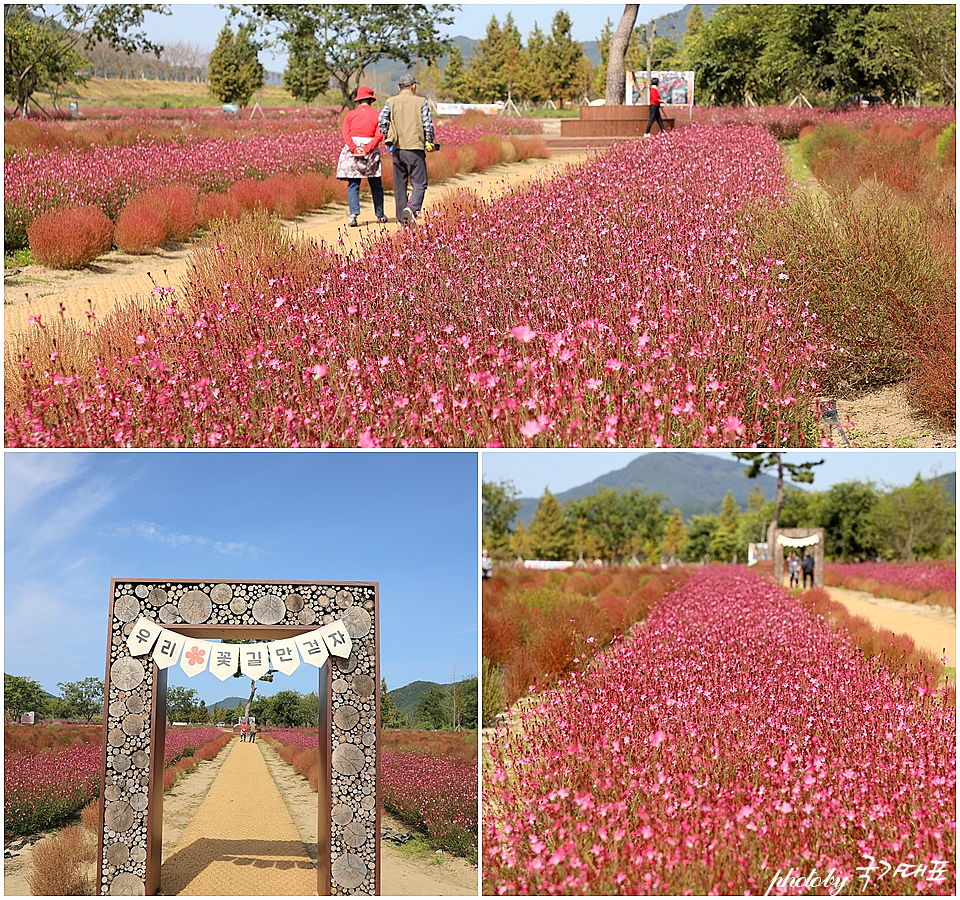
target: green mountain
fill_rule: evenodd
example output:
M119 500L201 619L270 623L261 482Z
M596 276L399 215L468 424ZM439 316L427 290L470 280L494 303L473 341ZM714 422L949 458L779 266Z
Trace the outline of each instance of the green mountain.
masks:
M662 505L668 513L677 507L686 522L694 515L712 515L720 513L724 496L730 491L741 508L746 508L749 493L757 485L768 499L776 498L776 478L765 473L753 480L745 476L745 466L733 458L682 451L668 453L644 453L623 468L603 475L588 483L557 494L557 498L561 503L595 493L599 486L621 490L642 489L648 493L660 492L668 498ZM527 526L532 520L539 498L520 498L521 509L517 517Z
M452 684L442 684L426 681L416 681L405 686L388 691L389 696L397 707L412 721L416 713L421 695L431 689L439 687L445 690L452 687ZM463 676L470 679L475 676Z
M937 476L945 496L950 502L956 505L956 472L950 472ZM926 479L925 482L930 482L935 479Z

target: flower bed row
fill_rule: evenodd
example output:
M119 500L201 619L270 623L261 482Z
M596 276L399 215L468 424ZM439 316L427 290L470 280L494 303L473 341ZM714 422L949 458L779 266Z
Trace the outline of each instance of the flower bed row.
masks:
M478 776L476 762L461 758L454 758L418 752L401 752L381 747L379 765L379 784L381 803L408 826L425 831L438 848L476 861L478 836ZM265 738L279 753L282 759L307 778L313 790L317 790L318 733L314 730L272 729Z
M500 730L489 746L491 763L484 779L484 892L507 894L692 894L795 893L789 884L774 882L778 871L848 878L846 892L955 894L956 702L865 658L845 635L792 601L784 590L733 566L702 569L655 607L643 629L587 673L575 673L523 718L522 730ZM880 882L881 868L863 874L871 858L907 865Z
M224 193L235 183L244 180L263 180L275 175L332 174L343 143L336 122L324 126L264 129L234 137L209 138L185 132L177 140L138 137L131 145L95 145L82 149L72 146L27 150L9 157L4 165L4 227L7 251L26 246L28 226L46 210L91 206L115 220L129 201L140 193L173 185L189 186L199 193ZM454 148L478 143L487 136L499 143L499 135L483 123L468 129L452 123L437 127L437 139L442 147Z
M876 596L882 596L909 602L924 602L956 608L956 567L948 562L901 563L888 562L876 563L831 563L826 565L824 572L824 584L869 592Z
M60 359L53 371L35 334L29 359L20 359L23 390L8 385L7 445L424 446L802 446L819 441L817 401L827 354L817 317L801 294L784 290L792 275L775 259L753 259L742 219L754 205L786 204L786 181L776 141L760 128L687 128L643 145L621 145L551 181L485 205L465 195L399 238L365 245L363 260L291 248L287 236L257 229L222 235L200 256L187 300L148 320L134 310L102 326L86 354L99 361L95 372L72 370ZM129 347L122 357L106 348Z
M25 750L4 755L4 830L7 837L44 831L61 825L98 795L103 755L102 745L78 742L66 748L53 751L32 752ZM168 790L182 774L196 766L200 760L214 758L233 736L214 728L168 729L165 744L164 790Z

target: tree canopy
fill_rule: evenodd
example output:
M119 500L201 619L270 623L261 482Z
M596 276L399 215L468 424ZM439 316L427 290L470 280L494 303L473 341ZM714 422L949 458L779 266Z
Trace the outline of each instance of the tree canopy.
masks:
M46 710L48 698L45 691L39 683L27 677L10 675L4 672L4 688L3 703L5 715L14 720L19 720L23 712L34 712L41 716Z
M290 52L291 64L284 76L288 87L302 92L295 95L305 99L315 86L334 82L341 92L344 106L354 108L354 97L364 69L385 58L399 60L409 65L418 59L433 62L448 49L450 42L440 36L439 27L453 23L451 4L262 4L230 5L232 15L245 15L256 32L266 34L269 42L285 45Z
M210 93L222 103L235 104L247 106L256 91L263 85L265 69L258 59L258 46L253 40L252 30L247 26L242 26L235 32L226 24L219 35L216 47L210 57L208 81Z
M57 684L61 691L67 715L84 719L86 724L90 724L93 718L103 714L104 694L104 680L94 677L89 677L83 680L72 682L61 682Z
M84 83L82 71L89 64L80 51L90 49L100 41L126 54L137 52L159 54L163 48L148 40L142 29L145 12L169 14L169 4L65 4L57 6L41 4L4 4L4 91L15 99L18 116L26 117L32 104L42 110L34 95L44 91L57 91L68 83Z
M956 5L924 4L724 4L685 39L682 56L693 66L701 95L722 103L741 103L748 91L757 102L788 102L801 92L815 94L836 103L853 95L872 93L900 102L919 93L944 103L955 98L956 42Z

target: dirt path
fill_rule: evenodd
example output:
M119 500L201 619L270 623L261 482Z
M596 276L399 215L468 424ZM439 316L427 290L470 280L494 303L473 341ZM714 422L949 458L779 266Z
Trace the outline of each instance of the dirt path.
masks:
M38 265L25 266L16 276L4 279L4 339L6 344L32 327L30 317L41 316L41 322L57 318L63 303L64 317L86 323L91 310L101 318L133 297L147 298L155 286L171 286L179 288L188 269L192 249L190 245L175 245L145 256L135 256L114 251L101 257L85 269L74 272L52 270ZM482 199L492 199L542 178L548 178L586 159L586 152L544 160L536 159L497 167L485 173L458 176L428 189L423 211L428 212L446 199L468 190ZM284 224L294 233L337 252L348 252L360 246L371 231L394 232L401 228L395 221L381 227L375 223L370 195L361 195L361 226L355 229L347 226L348 209L344 206L332 206ZM393 195L388 192L384 207L392 217Z
M906 634L914 640L918 647L940 657L945 647L951 664L955 666L956 654L956 612L947 608L917 603L913 604L882 597L875 597L869 593L834 587L825 587L832 600L842 603L852 614L866 618L876 627L888 629L898 634Z
M381 888L384 896L476 896L478 892L478 869L460 858L425 850L421 842L415 841L401 848L382 840L381 845ZM238 742L233 742L213 761L203 762L164 796L163 877L167 878L167 866L224 764ZM253 747L243 745L244 749L259 750L296 829L301 855L297 864L315 866L317 827L317 795L302 778L261 740ZM4 896L30 896L27 877L30 871L32 847L28 845L4 861ZM271 857L258 858L237 856L236 865L243 863L247 881L252 878L259 881L261 873L279 870L278 859ZM402 833L410 830L385 812L381 812L381 823ZM219 895L235 895L244 891L217 888ZM312 868L308 873L314 892L316 884L316 871ZM90 866L90 881L95 879L95 866ZM174 893L163 884L164 893Z

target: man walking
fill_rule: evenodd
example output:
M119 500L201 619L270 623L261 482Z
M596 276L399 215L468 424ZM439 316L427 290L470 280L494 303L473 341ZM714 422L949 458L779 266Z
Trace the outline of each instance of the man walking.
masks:
M380 113L378 124L387 146L393 155L394 190L398 221L407 226L415 226L428 184L425 152L433 149L434 125L427 100L417 96L417 78L410 74L404 74L398 81L399 93L386 101Z

